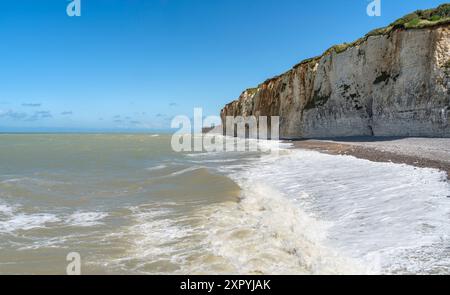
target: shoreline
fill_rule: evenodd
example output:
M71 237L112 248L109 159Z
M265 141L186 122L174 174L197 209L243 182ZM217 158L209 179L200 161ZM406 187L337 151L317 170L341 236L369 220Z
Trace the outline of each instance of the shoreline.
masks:
M421 168L432 168L447 172L447 179L450 180L450 139L446 138L441 139L427 138L379 138L359 137L361 138L341 139L316 139L294 140L286 141L293 144L294 148L312 150L328 154L337 155L348 155L376 162L389 162L399 164L405 164ZM443 150L439 145L448 146ZM437 145L435 141L441 141ZM403 148L407 146L407 150Z

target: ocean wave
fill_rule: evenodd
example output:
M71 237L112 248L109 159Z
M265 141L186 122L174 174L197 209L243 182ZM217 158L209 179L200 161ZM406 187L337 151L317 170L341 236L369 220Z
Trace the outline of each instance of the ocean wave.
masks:
M16 183L24 180L26 178L10 178L12 179L8 179L1 181L0 182L2 184Z
M193 235L194 229L188 225L183 225L181 221L174 215L174 208L180 206L180 203L163 203L159 204L134 206L129 208L133 222L123 234L122 238L127 240L130 245L123 254L117 257L111 257L106 261L101 261L101 263L106 264L112 269L122 269L132 273L159 274L170 273L172 272L167 270L173 270L177 269L179 265L185 264L185 258L194 252L195 243L189 243L190 239Z
M16 245L18 251L32 251L41 249L45 248L47 249L52 248L59 249L64 248L68 248L68 246L64 244L72 239L73 240L79 240L81 236L77 235L69 235L67 236L61 236L49 238L50 237L43 237L31 240L24 244L20 244Z
M193 163L197 163L199 164L206 163L229 163L238 161L239 160L235 158L231 158L229 159L223 159L203 160L193 160L189 162Z
M311 218L278 193L263 184L254 184L251 190L244 188L243 198L239 203L231 202L202 207L188 215L178 214L175 206L171 209L154 206L134 208L132 214L136 224L131 226L127 235L133 246L126 254L110 263L121 266L138 273L157 274L278 274L341 273L361 273L353 260L340 257L331 250L322 246L328 223ZM178 202L176 206L183 206Z
M312 273L326 273L330 271L340 273L438 273L443 265L450 266L449 259L438 261L445 256L445 249L450 246L448 231L450 211L450 201L447 197L450 193L450 185L445 179L445 173L435 170L388 163L377 163L348 156L333 156L310 151L293 150L287 155L277 157L265 156L251 168L230 174L233 179L242 186L248 195L258 204L261 200L257 195L262 193L255 184L262 183L273 191L281 194L282 198L289 200L291 205L301 209L300 213L314 220L327 222L329 226L318 230L315 222L308 223L301 219L291 227L299 228L305 242L310 237L305 233L322 232L324 239L315 241L311 249L325 249L328 254L321 253L317 255L302 248L297 248L297 253L302 253L302 258ZM292 221L294 216L286 216L288 208L274 211ZM332 261L352 261L333 266ZM284 222L274 214L271 221ZM326 258L327 263L315 263ZM293 235L296 241L301 238Z
M173 176L177 176L185 174L191 172L201 169L203 169L206 167L198 166L194 166L190 167L174 172L169 175Z
M167 168L167 165L162 164L164 165L158 165L153 167L149 167L145 169L148 171L152 171L161 170Z
M87 227L95 226L103 223L100 221L108 216L108 214L103 212L77 212L70 214L34 213L29 213L21 212L20 206L13 206L2 204L0 204L0 233L13 233L20 230L25 231L41 228L54 227L64 226Z
M207 247L214 257L219 257L228 269L226 273L237 274L319 274L361 273L365 270L353 259L339 256L332 248L327 248L323 242L326 238L329 223L311 217L284 196L263 183L252 182L251 186L243 186L242 199L240 203L223 208L215 208L208 218L207 228L209 233L206 239ZM197 267L196 272L208 271L216 271L205 264Z
M0 213L1 215L5 215L9 216L13 214L16 210L17 208L16 206L12 206L4 203L0 203Z
M95 225L104 224L100 221L102 220L108 216L108 214L104 212L76 212L66 217L65 222L68 226L86 227L97 226Z
M55 179L43 177L18 177L16 178L12 178L1 181L0 180L0 185L4 185L4 187L8 187L17 186L17 187L24 186L47 187L53 187L59 185L63 185L67 183L63 181L59 181Z
M60 221L60 218L53 214L44 213L30 214L20 213L14 215L10 218L6 220L0 221L0 233L10 233L14 232L18 230L25 230L23 231L46 227L50 223L55 223Z

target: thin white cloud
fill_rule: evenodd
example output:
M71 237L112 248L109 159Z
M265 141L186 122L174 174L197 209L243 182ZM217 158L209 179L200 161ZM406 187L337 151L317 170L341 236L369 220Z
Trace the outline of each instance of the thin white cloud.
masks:
M40 103L23 103L22 106L25 107L40 107L43 105Z

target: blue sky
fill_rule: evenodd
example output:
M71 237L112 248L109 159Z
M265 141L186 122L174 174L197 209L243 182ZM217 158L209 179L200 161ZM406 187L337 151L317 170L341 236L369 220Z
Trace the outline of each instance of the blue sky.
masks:
M194 107L202 107L205 115L217 115L224 104L238 97L241 91L287 70L302 59L318 55L334 44L353 41L374 28L381 27L414 10L434 7L447 1L433 0L382 0L382 17L368 17L365 10L370 0L319 0L311 1L289 0L81 0L81 17L70 17L65 13L69 0L26 0L14 1L0 0L0 131L13 131L66 129L81 130L161 129L170 127L170 119L175 115L192 115Z

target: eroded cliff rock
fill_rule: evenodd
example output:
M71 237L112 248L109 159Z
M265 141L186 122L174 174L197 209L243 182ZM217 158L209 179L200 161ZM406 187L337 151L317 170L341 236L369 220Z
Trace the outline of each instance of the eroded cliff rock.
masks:
M222 120L227 116L280 116L280 137L287 138L353 136L427 136L450 137L450 5L443 5L427 14L428 19L423 19L421 12L413 13L420 18L407 16L388 27L370 33L356 42L333 47L319 57L304 61L285 73L269 80L255 88L244 91L239 99L225 106L221 112ZM440 11L439 18L432 12Z

